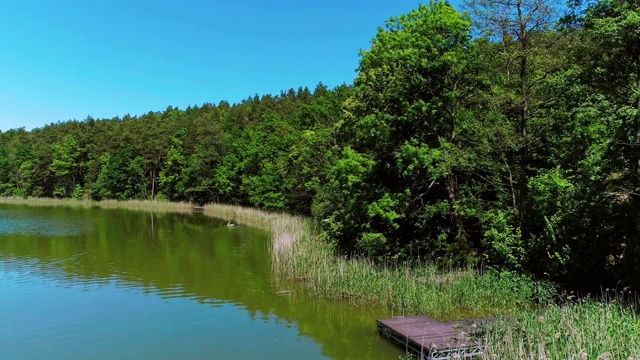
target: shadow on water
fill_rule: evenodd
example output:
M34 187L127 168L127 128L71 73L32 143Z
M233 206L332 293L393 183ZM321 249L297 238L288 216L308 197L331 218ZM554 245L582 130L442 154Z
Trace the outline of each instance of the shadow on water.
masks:
M260 230L241 226L227 227L225 221L213 219L197 213L191 215L164 213L160 214L119 210L55 208L43 208L9 205L0 205L0 274L21 274L25 281L51 281L61 288L86 287L90 289L112 286L134 293L151 294L167 301L174 299L190 299L207 307L233 306L245 310L253 321L274 321L281 326L296 329L302 338L310 338L320 346L322 355L337 359L396 358L401 351L375 334L375 318L387 316L384 309L351 306L345 302L334 302L315 299L299 286L275 281L272 274L268 234ZM283 290L296 290L290 293L277 294ZM245 346L242 344L227 344L227 346Z

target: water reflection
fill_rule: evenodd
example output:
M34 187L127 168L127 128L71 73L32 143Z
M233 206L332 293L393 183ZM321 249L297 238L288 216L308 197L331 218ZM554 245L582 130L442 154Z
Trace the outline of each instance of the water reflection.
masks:
M304 354L306 358L328 357L341 359L354 358L397 358L400 351L375 335L373 319L386 315L375 309L356 308L344 303L320 301L306 294L303 288L289 283L275 282L272 277L267 233L244 227L227 227L225 223L202 215L158 214L118 210L23 207L0 205L0 228L14 229L0 232L0 299L5 297L2 292L22 301L41 302L43 296L66 300L59 302L78 308L93 308L95 312L90 318L97 319L88 329L76 324L77 332L101 332L106 344L125 344L119 351L128 358L141 348L119 338L123 326L153 329L157 326L174 328L153 331L164 333L150 337L130 336L144 342L171 341L163 347L182 349L190 343L193 348L181 350L191 358L210 358L214 357L241 358L252 355L247 348L245 341L270 349L255 350L263 358L286 358ZM68 323L65 317L50 314L57 311L71 318L75 315L50 304L45 308L51 323ZM38 306L24 307L13 304L0 311L0 318L11 309L33 313ZM122 315L104 319L99 315L103 310L121 309ZM29 222L43 224L37 232L19 231ZM17 339L4 339L0 334L0 346ZM296 290L292 293L277 295L278 290ZM115 356L113 346L107 346L110 357ZM20 289L31 293L15 296ZM22 335L35 336L39 335L21 331ZM94 340L91 346L100 349L99 344ZM189 334L189 342L181 338ZM13 317L17 325L20 317Z
M44 216L33 216L27 212L20 212L0 211L0 235L23 235L49 237L70 236L77 236L91 230L91 223L87 221L79 219L70 219L60 216L51 218Z

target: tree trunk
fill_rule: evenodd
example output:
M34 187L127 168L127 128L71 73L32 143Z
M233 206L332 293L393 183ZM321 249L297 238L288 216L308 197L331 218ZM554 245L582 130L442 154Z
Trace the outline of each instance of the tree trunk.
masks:
M518 1L517 7L520 29L519 39L520 45L520 67L519 71L521 96L521 109L519 125L521 138L522 143L518 153L519 161L518 187L519 199L517 208L519 225L523 238L527 238L528 231L524 230L528 203L528 175L527 170L529 163L529 140L528 127L530 100L529 89L527 78L528 54L529 48L527 23L524 17L522 6L522 1Z
M462 217L459 212L458 205L458 200L457 181L452 169L451 163L449 164L447 174L447 188L449 199L452 209L452 215L456 229L456 241L458 242L466 239L466 232L464 228L464 223ZM448 142L455 147L457 142L456 138L457 126L457 116L459 107L459 103L456 101L448 107L451 124L450 135ZM454 82L453 89L455 92L457 89L457 83Z
M155 172L153 168L150 169L151 188L151 200L154 200L155 198Z
M452 208L452 215L456 229L456 240L460 240L466 237L466 233L464 229L464 224L461 216L458 210L457 200L456 181L455 176L450 168L447 175L447 187L449 198L450 203Z
M638 151L636 147L632 147L632 153L635 158L632 158L630 168L632 183L632 193L637 193L640 189L640 156L638 156ZM636 104L637 110L640 111L640 53L636 57L636 87L635 91L637 99ZM640 145L640 119L636 119L636 134L635 143Z
M521 60L520 69L520 79L522 95L522 105L519 125L522 144L519 150L519 166L518 189L519 194L518 211L521 225L526 215L526 207L528 200L528 190L527 186L528 180L527 168L529 164L529 146L528 129L529 107L529 99L526 66L527 68L527 59L526 55L523 55Z

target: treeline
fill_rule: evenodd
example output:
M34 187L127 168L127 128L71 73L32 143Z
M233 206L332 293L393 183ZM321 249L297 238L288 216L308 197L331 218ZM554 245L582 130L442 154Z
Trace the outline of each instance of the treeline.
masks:
M444 2L435 2L388 21L372 41L371 49L363 52L354 85L328 89L321 84L312 92L306 88L248 99L239 104L206 104L181 110L172 108L138 117L61 122L27 132L21 129L0 133L0 191L1 195L184 200L199 203L219 201L312 215L321 222L324 238L346 254L359 253L386 260L431 259L444 265L482 262L488 266L527 272L575 286L608 285L639 285L640 265L640 6L639 1L601 0L585 4L572 4L564 15L548 0L493 1L475 0L468 3L470 14L462 14Z
M196 203L225 202L309 214L313 197L323 182L334 140L332 128L341 112L342 103L351 95L351 87L343 86L330 90L320 83L313 92L305 87L275 95L255 96L232 106L226 102L190 107L185 110L168 107L164 112L153 112L140 116L96 120L90 117L82 121L61 122L30 131L19 129L0 133L0 195L7 196L68 197L102 199L164 199L174 201L191 201Z

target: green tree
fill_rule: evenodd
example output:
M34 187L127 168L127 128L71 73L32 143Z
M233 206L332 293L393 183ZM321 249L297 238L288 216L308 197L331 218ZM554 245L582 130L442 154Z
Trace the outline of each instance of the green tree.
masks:
M63 197L72 195L77 185L83 185L78 182L82 178L81 174L83 165L80 161L82 153L80 146L76 138L72 135L67 135L59 142L52 145L53 153L53 160L50 166L50 169L55 177L55 186L54 195Z
M549 97L546 88L556 72L562 69L564 56L558 52L563 44L563 34L551 31L558 18L558 11L554 0L469 0L465 3L471 10L476 28L487 40L477 40L483 47L481 58L489 64L487 80L490 87L481 104L475 109L479 120L492 124L502 123L504 130L499 131L512 137L505 142L508 146L497 145L502 151L493 153L492 160L501 167L491 166L501 175L497 178L491 175L489 184L497 193L494 209L484 214L485 236L484 243L490 263L520 267L526 260L520 254L531 252L534 247L534 239L544 225L544 216L535 212L535 200L530 192L532 178L554 166L548 164L550 143L544 143L549 137L548 131L551 127L548 105L553 99Z
M105 198L122 200L133 199L145 199L149 198L148 186L147 167L146 161L143 157L136 155L136 151L131 146L123 146L117 153L112 156L108 154L102 155L100 172L97 180L93 187L93 197L97 199Z
M640 268L640 163L640 5L638 1L604 0L590 3L578 24L582 36L574 59L581 66L578 84L583 87L584 100L575 108L576 119L581 120L580 129L589 146L579 168L582 175L578 186L575 210L567 216L565 235L572 241L566 241L571 248L570 274L574 279L588 276L600 283L620 283L638 285L637 274Z
M250 204L269 209L287 209L290 205L290 195L293 185L291 179L287 177L289 163L288 154L295 138L295 131L292 126L274 112L268 109L262 117L262 121L244 131L244 135L240 140L243 144L238 147L242 165L241 190L245 193Z
M336 202L336 206L318 206L319 215L324 216L327 235L338 240L340 247L348 251L359 250L371 254L400 257L423 254L437 257L445 255L452 260L462 260L458 255L468 256L469 244L459 197L458 180L447 154L457 143L461 104L467 92L468 60L467 55L470 45L470 20L445 2L432 2L429 6L422 5L411 13L390 19L373 40L371 50L362 52L358 76L355 81L354 96L345 103L345 115L337 130L351 144L343 152L343 157L330 172L326 198ZM351 195L334 193L346 190L349 183L357 183L360 188ZM345 168L352 168L354 175L342 176Z
M185 172L186 164L187 160L184 154L184 139L186 136L186 131L182 130L175 134L171 141L172 144L167 153L166 160L162 169L159 174L159 183L162 193L170 200L183 200L185 196L185 191L187 188Z
M6 143L7 134L0 133L0 195L7 196L12 186L11 183L11 163L9 159L9 153L7 148Z

